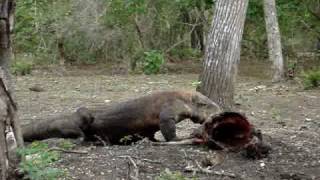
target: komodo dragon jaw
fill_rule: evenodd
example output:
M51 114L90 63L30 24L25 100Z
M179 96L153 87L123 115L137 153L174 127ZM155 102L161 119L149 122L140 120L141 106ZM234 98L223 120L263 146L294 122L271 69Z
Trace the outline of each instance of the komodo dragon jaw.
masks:
M192 96L192 102L194 105L198 110L201 115L206 118L213 114L218 114L222 112L222 110L219 105L207 97L202 94L198 92L194 92Z

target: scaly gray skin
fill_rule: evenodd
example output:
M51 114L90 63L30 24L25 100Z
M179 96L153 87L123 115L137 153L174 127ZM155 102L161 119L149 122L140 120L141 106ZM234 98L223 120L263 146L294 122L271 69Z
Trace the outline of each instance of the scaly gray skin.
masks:
M103 140L112 144L118 144L123 137L131 135L135 138L131 141L135 141L144 137L148 137L150 140L155 141L154 135L156 131L161 130L161 132L167 141L177 140L175 124L185 119L190 119L195 123L203 123L209 114L216 112L220 112L220 108L212 101L203 95L197 92L173 91L164 91L145 96L119 103L108 106L101 110L94 112L95 119L88 129L84 131L87 140L95 140L97 136Z
M83 132L93 121L93 117L87 108L81 107L77 111L70 115L62 115L52 118L32 123L30 123L22 128L22 132L24 141L28 141L41 140L51 138L84 138L84 134Z

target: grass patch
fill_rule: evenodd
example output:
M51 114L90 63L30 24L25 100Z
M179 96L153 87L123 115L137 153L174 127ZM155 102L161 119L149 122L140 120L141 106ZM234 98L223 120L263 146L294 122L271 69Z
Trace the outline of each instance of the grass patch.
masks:
M315 69L317 70L311 70L306 72L302 74L303 80L304 85L305 89L309 89L316 88L320 86L320 69Z
M65 172L63 170L56 168L50 167L52 164L60 159L60 155L59 152L54 151L50 151L48 144L41 142L36 141L24 148L16 150L18 154L25 157L25 159L20 162L20 166L21 170L26 173L25 177L26 179L35 180L55 180L61 177L65 176Z
M10 69L11 69L12 74L24 76L24 75L31 74L32 69L33 69L34 64L33 61L33 57L30 55L17 55L16 59L14 61L11 65Z

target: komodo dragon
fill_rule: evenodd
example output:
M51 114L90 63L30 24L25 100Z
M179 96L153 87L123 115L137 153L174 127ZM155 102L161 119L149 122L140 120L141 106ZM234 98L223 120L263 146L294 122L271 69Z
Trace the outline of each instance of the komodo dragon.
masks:
M93 121L93 117L87 108L82 107L82 108L77 109L77 111L70 115L62 115L52 118L28 124L22 127L22 132L24 141L28 141L41 140L51 138L84 138L83 130L85 130Z
M94 121L89 128L84 131L87 140L97 140L97 136L100 141L102 140L111 144L121 144L121 139L130 135L136 137L147 137L152 141L156 141L154 135L156 131L160 130L166 141L177 140L175 124L185 119L189 118L195 123L203 123L209 114L216 113L220 110L219 106L205 96L198 92L172 91L162 91L164 92L159 92L123 102L114 104L106 107L100 111L92 112L94 115Z

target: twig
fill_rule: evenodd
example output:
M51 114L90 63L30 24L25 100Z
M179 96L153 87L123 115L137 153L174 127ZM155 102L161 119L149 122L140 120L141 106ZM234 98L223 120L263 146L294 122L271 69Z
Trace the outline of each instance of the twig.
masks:
M126 175L126 179L130 179L131 170L131 166L130 162L127 162L127 167L128 169Z
M187 40L189 39L185 38L180 41L176 43L170 47L166 50L165 49L165 53L168 53L169 52L177 46L186 41ZM190 32L188 32L189 35L193 34L192 33L198 25L198 22L200 18L198 15L195 23L196 24L193 24Z
M100 136L96 135L93 136L98 139L103 145L103 146L107 146L107 144Z
M68 150L56 147L51 147L53 148L50 148L46 151L60 151L65 153L69 153L84 154L88 154L88 151L82 151Z
M211 138L208 138L208 141L213 143L220 148L227 151L230 149L223 144Z
M299 21L304 25L304 26L310 30L316 32L319 36L320 34L320 33L317 29L313 28L308 24L304 21L302 20ZM319 18L320 18L320 17L319 16Z
M183 148L182 152L183 152L186 159L188 159L188 156L185 150Z
M134 167L135 176L130 176L130 178L135 180L139 180L138 176L139 178L139 170L137 165L134 161L131 156L117 156L120 158L128 158L131 163Z
M135 16L134 21L135 27L138 35L138 39L140 44L143 50L145 47L143 41L143 36L140 28L138 23L137 16Z
M233 173L226 172L222 170L220 171L216 171L210 170L206 168L201 167L199 163L196 160L195 162L197 166L197 168L195 168L191 166L188 166L184 169L188 172L198 172L203 173L216 175L221 176L225 176L233 178L236 178L236 175Z
M150 159L141 159L141 161L149 162L150 163L161 164L163 162L159 161L155 161Z
M135 159L139 159L139 160L151 163L159 164L163 163L161 161L157 161L145 158L144 159L140 159L139 157L130 156ZM119 158L127 158L127 156L119 156Z
M178 141L161 142L152 142L151 145L158 146L173 145L191 145L195 144L192 142L194 142L194 138L190 138L192 139L185 139Z

